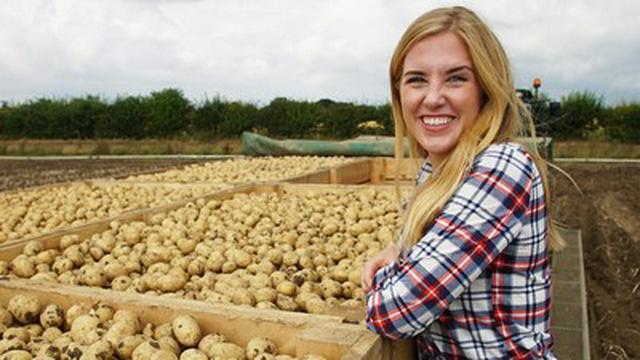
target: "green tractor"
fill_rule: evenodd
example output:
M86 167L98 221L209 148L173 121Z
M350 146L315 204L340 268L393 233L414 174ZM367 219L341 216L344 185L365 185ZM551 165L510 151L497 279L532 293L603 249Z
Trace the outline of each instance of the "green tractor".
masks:
M525 103L525 105L532 115L537 135L542 136L548 136L550 123L557 120L557 118L560 113L560 102L554 101L539 93L539 88L541 87L542 83L541 79L535 78L532 84L533 90L521 88L516 89L517 96Z
M539 152L547 159L553 160L552 144L552 140L549 136L550 124L558 119L560 112L560 103L551 100L538 92L542 84L540 78L535 78L532 83L533 91L529 89L521 88L516 89L517 96L522 100L529 111L532 115L536 132Z

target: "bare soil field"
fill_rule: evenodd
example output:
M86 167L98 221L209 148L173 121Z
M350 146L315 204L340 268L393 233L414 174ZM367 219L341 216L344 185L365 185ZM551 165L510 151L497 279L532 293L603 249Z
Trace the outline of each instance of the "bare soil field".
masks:
M559 165L571 175L581 188L583 195L579 193L567 179L560 175L556 175L555 188L555 204L556 218L571 227L581 229L582 233L588 302L591 355L593 359L640 359L640 164L612 164L560 163Z
M3 191L27 187L85 179L114 177L151 171L157 171L200 162L211 161L210 159L89 159L85 160L0 160L0 191Z

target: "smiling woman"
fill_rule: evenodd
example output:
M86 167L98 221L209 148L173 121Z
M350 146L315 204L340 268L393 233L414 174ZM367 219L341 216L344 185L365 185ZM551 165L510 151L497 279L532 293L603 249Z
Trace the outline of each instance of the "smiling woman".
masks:
M410 25L397 46L391 61L390 74L396 141L396 158L401 161L404 137L408 138L412 157L423 161L415 193L407 208L404 227L397 244L391 245L364 265L362 285L368 293L368 328L390 338L416 337L421 359L512 359L555 358L552 352L553 342L549 330L551 278L548 248L559 249L563 244L552 223L545 165L535 148L528 149L514 142L515 136L524 134L525 124L529 127L529 135L535 136L530 116L516 95L508 59L500 43L486 24L471 11L462 7L436 9L423 15Z

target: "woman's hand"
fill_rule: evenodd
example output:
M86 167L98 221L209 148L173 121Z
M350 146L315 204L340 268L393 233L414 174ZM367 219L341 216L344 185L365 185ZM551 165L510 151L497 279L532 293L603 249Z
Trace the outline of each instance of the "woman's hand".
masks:
M361 283L362 287L365 292L369 292L371 289L373 279L378 270L383 267L396 260L399 254L399 250L395 244L391 244L383 250L374 257L366 262L363 268Z

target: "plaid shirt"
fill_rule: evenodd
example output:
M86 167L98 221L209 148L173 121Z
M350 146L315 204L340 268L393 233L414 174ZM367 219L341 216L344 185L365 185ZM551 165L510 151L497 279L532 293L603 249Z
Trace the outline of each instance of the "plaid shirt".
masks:
M556 359L551 351L552 339L548 331L550 310L550 265L547 251L546 212L541 177L531 158L521 145L513 143L492 144L476 158L472 169L419 242L401 255L398 260L379 270L374 278L372 291L367 296L368 307L367 326L373 331L392 339L417 337L418 351L421 358L451 359ZM427 179L431 172L431 165L426 161L418 177L418 183Z

